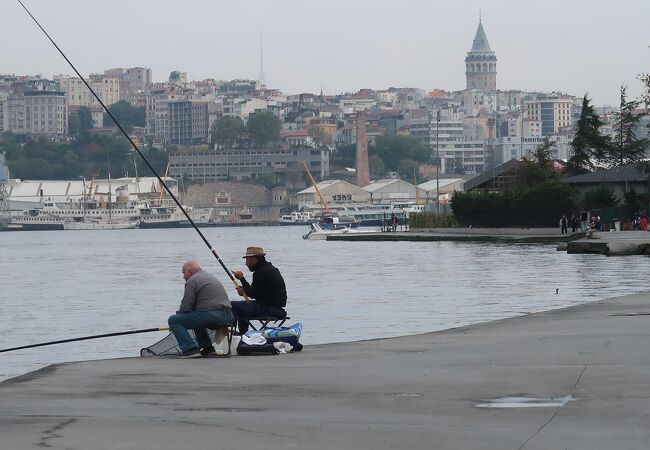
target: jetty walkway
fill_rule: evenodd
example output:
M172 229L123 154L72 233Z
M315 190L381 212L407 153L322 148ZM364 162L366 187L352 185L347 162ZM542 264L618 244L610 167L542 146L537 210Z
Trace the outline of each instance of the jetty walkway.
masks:
M0 383L0 428L3 449L235 449L403 449L622 450L650 447L650 387L650 294L638 294L547 312L439 332L405 337L306 347L303 352L289 355L190 360L135 358L59 364Z

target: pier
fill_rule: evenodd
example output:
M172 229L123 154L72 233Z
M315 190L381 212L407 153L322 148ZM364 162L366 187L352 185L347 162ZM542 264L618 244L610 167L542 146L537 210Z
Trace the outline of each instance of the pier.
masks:
M64 448L69 449L228 449L232 448L389 449L573 449L645 449L650 440L647 381L650 376L650 294L643 293L563 309L433 333L396 338L305 347L302 353L288 355L189 360L138 358L79 362L56 365L0 383L0 427L4 449Z

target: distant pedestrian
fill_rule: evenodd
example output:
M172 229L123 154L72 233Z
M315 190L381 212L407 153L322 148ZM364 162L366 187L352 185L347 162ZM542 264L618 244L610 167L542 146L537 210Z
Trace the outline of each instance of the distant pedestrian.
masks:
M565 215L562 215L561 219L560 220L561 234L566 234L568 231L568 221Z
M646 216L645 215L640 217L639 226L640 230L645 231L647 231L648 227L648 220Z
M572 233L575 233L579 223L577 218L576 218L575 214L572 214L571 217L570 222L572 230Z
M396 233L398 222L397 216L393 213L391 215L391 221L392 231Z
M582 211L580 216L581 226L581 231L586 231L588 227L589 223L589 215L587 211Z

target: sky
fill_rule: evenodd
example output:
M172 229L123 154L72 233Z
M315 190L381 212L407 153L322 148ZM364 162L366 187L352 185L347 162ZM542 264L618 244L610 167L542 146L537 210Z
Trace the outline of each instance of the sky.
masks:
M496 88L546 92L557 91L581 97L587 92L595 105L618 105L620 85L627 84L629 99L638 96L643 89L636 75L650 71L650 0L483 0L397 0L248 0L234 1L200 0L176 1L164 0L22 0L84 76L116 67L150 67L155 81L165 81L172 70L186 71L190 80L210 78L225 80L237 78L259 79L260 73L260 33L263 37L264 78L268 86L290 94L305 92L332 94L357 91L362 88L414 87L430 91L434 89L459 90L466 87L464 58L471 47L480 17L491 47L498 59ZM1 0L0 73L21 75L37 73L49 78L56 74L74 74L16 0Z

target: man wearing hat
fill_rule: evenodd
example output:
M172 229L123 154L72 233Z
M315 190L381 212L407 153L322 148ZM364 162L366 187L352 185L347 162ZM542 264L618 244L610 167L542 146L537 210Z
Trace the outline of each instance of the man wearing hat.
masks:
M248 247L244 256L246 266L253 272L252 284L248 283L241 271L233 271L234 277L241 281L242 285L237 287L237 291L240 296L246 295L256 301L232 301L232 310L234 318L238 323L238 330L242 334L248 331L248 322L244 319L263 316L281 319L286 317L285 307L287 298L285 282L278 269L265 259L266 252L260 247Z

